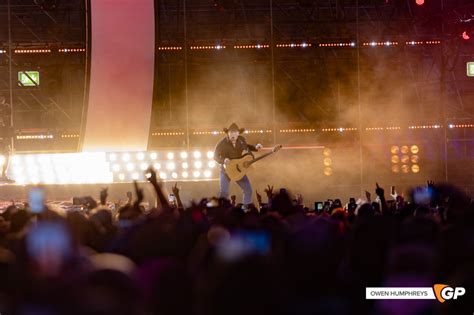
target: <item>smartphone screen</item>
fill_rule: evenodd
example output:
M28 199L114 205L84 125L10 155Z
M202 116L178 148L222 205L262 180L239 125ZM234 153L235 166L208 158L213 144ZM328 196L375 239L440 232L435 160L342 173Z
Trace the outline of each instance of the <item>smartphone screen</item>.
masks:
M44 195L44 191L43 189L38 187L33 187L35 188L30 189L28 199L29 203L32 213L39 213L43 212L44 208L44 204L45 200Z

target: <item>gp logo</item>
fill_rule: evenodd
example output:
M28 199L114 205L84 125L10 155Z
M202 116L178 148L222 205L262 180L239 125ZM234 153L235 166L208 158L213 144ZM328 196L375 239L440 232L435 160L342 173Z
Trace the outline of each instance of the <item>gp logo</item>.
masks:
M464 295L466 291L464 287L456 287L454 288L448 285L444 284L435 284L433 288L436 298L439 302L443 303L447 300L451 300L451 299L455 300L459 297Z

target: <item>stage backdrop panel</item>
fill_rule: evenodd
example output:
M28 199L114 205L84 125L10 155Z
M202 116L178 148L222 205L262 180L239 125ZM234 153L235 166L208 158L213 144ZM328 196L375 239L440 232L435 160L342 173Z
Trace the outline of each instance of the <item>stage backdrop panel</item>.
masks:
M86 117L83 117L82 140L82 151L142 151L147 149L150 124L153 91L155 47L154 0L92 0L90 8L91 50L89 92Z

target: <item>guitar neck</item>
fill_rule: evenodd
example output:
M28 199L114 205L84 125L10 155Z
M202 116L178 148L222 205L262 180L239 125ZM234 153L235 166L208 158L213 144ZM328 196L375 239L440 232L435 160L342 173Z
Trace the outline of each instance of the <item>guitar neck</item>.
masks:
M255 158L248 163L251 164L252 164L274 153L274 151L272 151L267 153L266 153L260 156Z

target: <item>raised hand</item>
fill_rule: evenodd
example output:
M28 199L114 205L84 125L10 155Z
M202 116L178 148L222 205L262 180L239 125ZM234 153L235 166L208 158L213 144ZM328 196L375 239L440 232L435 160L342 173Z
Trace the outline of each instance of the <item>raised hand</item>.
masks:
M272 198L273 196L273 186L267 185L267 187L264 191L267 195L268 198Z
M137 199L135 202L136 204L140 204L143 201L144 197L143 189L139 187L137 181L133 181L135 192Z
M384 189L382 187L381 188L377 182L376 184L376 189L375 191L377 196L380 196L378 197L383 198L384 196Z
M106 205L106 201L108 196L108 187L104 187L106 188L102 188L100 192L100 201L101 205Z
M432 180L427 180L427 187L429 188L433 188L434 186L434 181Z
M366 198L368 202L371 202L371 193L369 191L365 191Z
M157 175L155 170L151 165L145 172L147 178L149 182L153 184L154 185L158 185L158 182Z
M256 194L258 203L261 204L262 202L262 197L258 192L256 189Z
M180 189L179 188L177 183L177 181L173 187L172 185L172 191L175 196L179 196Z

